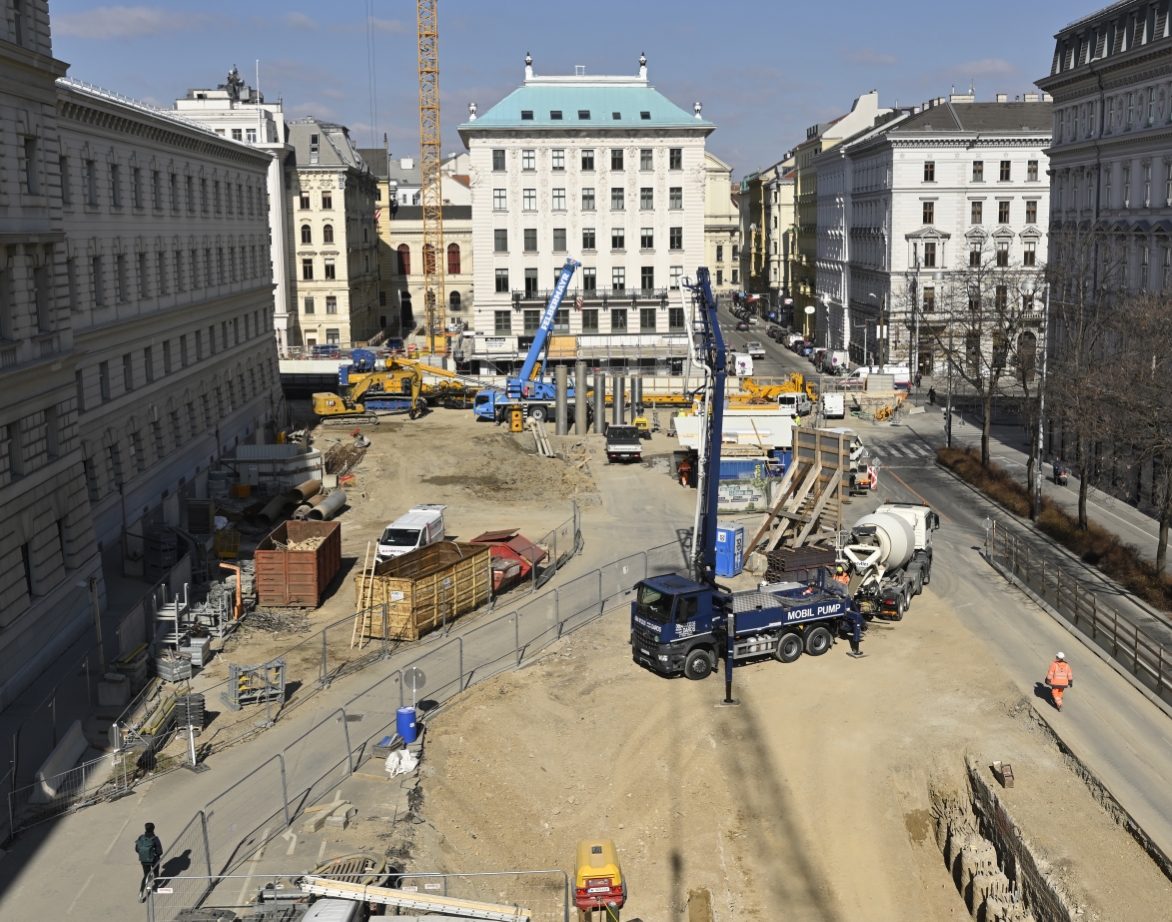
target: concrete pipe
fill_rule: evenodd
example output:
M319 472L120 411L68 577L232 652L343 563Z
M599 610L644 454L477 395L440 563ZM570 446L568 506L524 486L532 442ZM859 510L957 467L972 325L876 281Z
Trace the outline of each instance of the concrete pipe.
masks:
M306 519L314 507L307 504L298 506L294 512L292 517L296 520L302 521Z
M272 525L284 514L287 501L286 496L278 496L271 500L257 516L258 523L265 525Z
M309 479L299 484L288 491L286 495L289 499L295 499L301 502L306 502L311 497L319 493L322 485L320 480L314 479Z
M311 509L307 516L308 520L330 520L346 503L346 493L340 489L333 492L322 502Z

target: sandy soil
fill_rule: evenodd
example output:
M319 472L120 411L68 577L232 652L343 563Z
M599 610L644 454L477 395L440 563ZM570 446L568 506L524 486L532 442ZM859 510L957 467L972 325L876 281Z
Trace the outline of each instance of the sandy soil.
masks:
M740 708L717 708L724 687L718 678L699 683L658 679L630 662L625 617L617 614L565 641L534 665L479 686L430 724L422 786L425 824L411 828L411 868L466 871L571 866L577 840L597 836L613 837L620 848L631 896L626 917L681 919L689 901L709 892L715 919L767 919L818 920L898 920L956 918L967 913L936 846L929 789L962 779L966 753L987 764L996 758L1014 763L1018 785L1004 797L1018 824L1084 919L1166 919L1170 885L1127 834L1106 815L1031 718L1020 695L940 600L927 589L903 623L871 630L865 660L853 661L840 643L825 657L783 666L769 661L736 670Z

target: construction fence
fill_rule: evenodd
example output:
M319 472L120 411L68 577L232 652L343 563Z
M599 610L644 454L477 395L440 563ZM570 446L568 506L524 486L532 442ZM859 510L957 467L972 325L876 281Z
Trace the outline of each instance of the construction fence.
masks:
M990 560L1003 574L1015 577L1074 627L1131 672L1136 679L1166 702L1172 703L1172 649L1135 624L1069 573L994 520L990 536Z
M413 658L391 655L392 670L357 693L288 746L220 794L194 816L163 857L161 876L167 883L147 901L150 922L170 922L184 910L226 904L216 892L217 884L242 866L266 842L285 833L304 810L332 792L370 756L370 747L395 732L396 708L414 703L424 725L455 697L477 683L535 657L549 645L610 611L628 604L633 586L645 577L687 570L688 558L682 543L672 543L627 556L583 575L468 630ZM498 903L501 881L469 875L449 875L459 879L459 895ZM558 902L556 919L562 919L562 906Z

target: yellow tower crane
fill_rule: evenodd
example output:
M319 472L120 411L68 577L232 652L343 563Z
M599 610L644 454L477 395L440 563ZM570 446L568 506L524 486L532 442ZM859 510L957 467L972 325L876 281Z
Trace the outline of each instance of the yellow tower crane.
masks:
M417 0L418 64L420 87L421 197L423 229L423 259L425 302L430 351L436 355L436 335L438 329L443 354L447 354L443 261L442 172L438 46L438 0Z

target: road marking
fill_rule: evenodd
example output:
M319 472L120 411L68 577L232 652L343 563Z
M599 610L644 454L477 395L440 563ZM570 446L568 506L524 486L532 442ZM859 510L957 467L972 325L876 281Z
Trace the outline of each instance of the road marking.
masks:
M127 826L133 817L131 813L124 822L106 850L105 857L108 857L114 846L120 839Z
M323 860L327 842L323 839L320 846L319 851L317 858L317 861L320 866Z
M250 889L255 886L252 875L246 875L243 881L237 905L242 906L248 905L247 896ZM265 846L263 845L248 862L252 867L252 871L255 872L257 866L262 859ZM262 843L267 843L269 832L271 827L266 826L262 833L261 838Z
M73 910L81 896L89 885L95 875L96 874L91 874L84 884L78 891L77 895L69 907L66 914L68 915L72 914Z
M293 856L297 844L298 838L296 834L289 830L280 837L290 841L290 843L286 853L287 856Z

